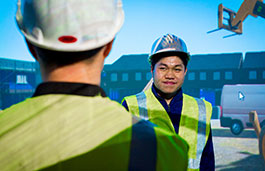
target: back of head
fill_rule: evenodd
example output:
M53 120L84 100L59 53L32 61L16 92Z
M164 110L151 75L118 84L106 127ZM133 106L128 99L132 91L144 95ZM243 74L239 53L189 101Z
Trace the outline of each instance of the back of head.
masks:
M152 66L154 69L154 66L161 58L169 56L178 56L182 61L186 69L190 57L189 53L188 53L186 45L184 41L178 37L172 34L166 34L159 38L153 43L152 47L151 52L149 55L149 62Z
M96 0L98 1L90 0L18 0L18 7L16 16L16 20L19 28L29 43L44 51L67 52L75 53L76 52L82 52L94 50L103 46L112 41L117 33L120 29L123 23L124 17L121 0Z

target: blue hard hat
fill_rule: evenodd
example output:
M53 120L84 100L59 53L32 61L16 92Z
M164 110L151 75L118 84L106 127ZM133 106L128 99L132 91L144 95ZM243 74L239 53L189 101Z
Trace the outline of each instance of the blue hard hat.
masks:
M190 57L189 53L188 53L186 45L184 41L178 37L172 34L167 34L159 38L153 43L152 47L151 52L149 55L149 62L152 63L150 62L154 59L153 58L170 56L175 55L183 57L188 61Z

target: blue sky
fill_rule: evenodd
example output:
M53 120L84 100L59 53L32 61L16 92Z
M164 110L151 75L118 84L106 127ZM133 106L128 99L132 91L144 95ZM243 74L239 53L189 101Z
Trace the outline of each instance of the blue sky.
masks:
M125 23L115 39L114 46L110 54L105 63L112 63L124 54L136 54L149 53L151 46L155 39L166 33L172 33L183 39L187 43L188 51L192 54L204 54L242 52L265 51L265 19L259 17L255 18L249 15L243 23L243 34L239 36L235 36L224 39L222 37L233 33L223 30L209 34L207 32L217 28L217 12L218 6L221 2L225 7L237 11L244 0L156 0L123 0L123 4L125 13ZM16 9L16 0L2 0L0 3L0 33L1 37L0 58L18 59L19 60L34 61L26 46L23 38L18 30L14 20Z

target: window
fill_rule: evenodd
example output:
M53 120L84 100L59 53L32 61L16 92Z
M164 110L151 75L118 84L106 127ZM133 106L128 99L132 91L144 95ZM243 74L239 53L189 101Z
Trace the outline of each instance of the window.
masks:
M254 80L257 79L257 72L255 71L249 71L249 78L250 80Z
M122 81L128 81L128 73L123 73L122 76Z
M109 97L113 100L118 100L120 96L120 94L118 90L116 89L110 89L109 92Z
M102 77L106 77L107 76L106 72L103 71L102 73Z
M27 80L27 76L25 75L17 75L16 82L16 84L28 84Z
M135 74L135 79L136 81L140 81L142 78L142 73L138 72Z
M220 72L214 72L213 75L213 80L220 80Z
M188 74L188 80L195 80L195 74L196 73L192 72Z
M147 72L149 73L146 73L146 80L150 80L152 77L152 76L151 72Z
M263 79L265 79L265 71L263 71Z
M232 72L231 71L227 71L226 73L225 71L225 79L228 80L232 80Z
M111 80L112 82L116 82L117 80L117 73L112 73L111 76Z
M200 72L200 80L206 80L206 72Z

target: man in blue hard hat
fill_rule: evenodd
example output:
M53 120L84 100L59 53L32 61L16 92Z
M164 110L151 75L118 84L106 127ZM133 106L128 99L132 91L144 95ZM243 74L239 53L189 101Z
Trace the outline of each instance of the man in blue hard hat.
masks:
M32 97L1 112L0 117L0 171L33 170L137 170L186 170L188 162L188 145L182 138L155 125L132 115L119 104L107 98L104 91L99 87L101 73L105 59L111 51L113 40L123 23L124 16L121 1L116 0L18 0L18 8L16 18L19 28L22 33L33 56L39 62L43 81L37 88Z
M134 114L152 122L168 130L178 134L187 141L190 147L189 152L189 170L214 170L215 166L213 145L210 122L212 107L210 103L204 100L192 97L183 93L181 88L187 71L187 65L190 58L187 48L183 40L172 34L167 34L157 39L153 44L151 52L149 56L149 61L151 65L151 70L153 82L152 87L138 94L126 97L123 99L122 104L126 109Z

